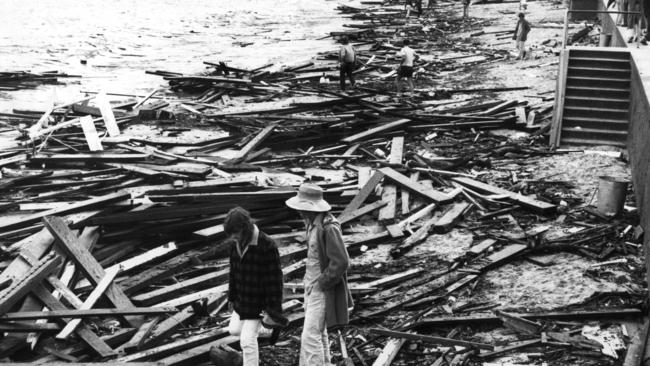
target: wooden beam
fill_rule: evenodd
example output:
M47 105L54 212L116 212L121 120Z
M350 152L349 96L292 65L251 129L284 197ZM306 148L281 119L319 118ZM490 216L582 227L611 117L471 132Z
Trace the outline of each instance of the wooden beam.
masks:
M403 345L407 340L403 338L390 338L380 354L377 358L373 363L372 366L390 366L392 362L395 358Z
M375 328L371 328L370 332L375 334L387 336L396 338L400 338L412 340L430 344L435 344L447 346L459 346L471 348L476 348L490 350L494 350L494 346L487 344L460 340L448 338L424 335L412 333L395 331Z
M0 322L0 332L16 333L37 332L56 332L60 331L61 327L59 325L51 323L6 323Z
M198 364L198 361L206 359L210 350L213 346L226 345L233 345L239 341L239 336L227 336L210 343L201 345L184 351L178 352L171 356L161 359L160 362L167 366L189 366Z
M171 299L176 297L180 294L185 293L190 290L195 290L211 284L218 283L227 279L229 275L229 269L227 268L219 271L208 273L179 282L172 285L161 288L132 297L133 302L147 306Z
M122 268L118 267L106 270L102 278L98 282L93 290L86 299L78 310L90 310L112 283L114 278ZM75 318L70 321L69 320L64 328L55 338L63 340L70 336L75 329L81 322L81 318Z
M180 339L157 347L142 351L118 358L116 361L121 362L130 362L154 358L159 358L167 356L183 350L205 344L224 337L229 333L227 328L217 328L202 334L192 336L184 339Z
M392 130L412 122L412 120L408 119L401 119L382 124L378 126L345 138L340 141L347 143L354 143L380 133Z
M622 366L639 366L643 365L644 357L646 353L648 335L650 328L650 322L648 318L645 318L643 324L639 327L638 331L632 338L628 347L624 361Z
M346 207L343 211L338 217L339 218L344 217L350 215L354 211L358 209L369 196L373 193L375 188L383 178L384 174L376 170L375 172L358 193Z
M505 347L495 349L494 351L482 353L478 354L477 356L482 359L485 359L502 355L515 350L519 350L526 347L536 346L542 343L541 339L534 339L520 342L516 342Z
M37 319L81 318L87 318L100 316L121 315L153 315L170 313L174 313L178 310L172 307L154 307L150 308L128 308L116 309L112 308L90 309L72 309L47 311L21 312L11 312L0 316L0 321L30 320Z
M85 154L81 153L77 154L53 154L39 153L32 156L30 161L35 162L43 162L47 163L58 162L113 162L119 161L121 162L128 161L144 161L151 157L151 154L145 154L131 153L133 154L119 153L103 152L101 153Z
M349 156L351 155L359 148L360 144L357 143L352 145L345 151L343 155L345 156ZM337 169L341 167L346 161L346 159L337 159L330 165L334 168Z
M76 332L82 340L96 352L103 357L108 357L113 356L117 353L113 350L93 332L90 329L86 324L83 324L75 330ZM56 299L41 283L33 289L34 294L41 300L43 304L52 311L62 311L69 310L57 299ZM61 321L66 322L67 318L60 318ZM50 323L42 323L41 325L45 325Z
M383 174L389 179L395 182L403 188L408 189L412 192L437 203L443 203L452 199L446 194L432 189L428 189L420 184L412 181L407 177L391 168L385 167L379 170Z
M639 317L643 315L641 310L634 308L613 309L601 311L576 311L554 312L530 313L513 313L511 314L529 320L563 320L568 321L594 319L614 319ZM484 315L480 316L464 316L442 317L423 319L416 324L414 328L433 328L441 326L472 325L481 324L499 325L503 323L499 317L491 315Z
M388 204L384 201L375 201L375 202L362 207L358 209L343 217L339 216L338 220L341 225L369 213Z
M240 161L246 158L247 155L252 151L265 139L272 133L276 126L274 123L262 129L251 141L249 141L240 151L236 152L235 156L232 160L236 161Z
M115 350L120 351L124 351L130 353L136 350L140 350L144 342L151 334L154 329L161 319L161 316L156 316L146 322L142 325L128 342L122 345Z
M28 226L33 223L38 221L47 216L60 216L72 213L99 207L104 207L109 204L125 200L131 198L131 194L127 192L119 192L106 195L82 201L63 207L40 212L9 222L0 223L0 232Z
M160 322L152 332L150 336L143 341L140 345L140 349L146 349L158 345L184 324L188 322L196 315L192 306L186 306L182 310L170 317ZM217 294L219 295L207 296L207 306L208 310L215 308L218 304L226 298L226 294Z
M65 222L60 217L43 217L43 222L47 228L57 240L54 244L69 257L68 258L74 261L77 267L92 284L96 286L105 275L105 271L88 250L80 244L77 237L70 230ZM107 298L118 308L130 308L134 307L132 303L119 286L115 284L111 284L105 291ZM141 317L126 317L127 321L136 328L142 323Z
M462 216L469 206L469 204L465 202L459 202L461 203L456 203L448 210L437 220L433 226L433 229L435 232L442 233L446 232L452 229L455 225L462 217Z
M38 284L57 268L61 263L61 258L53 253L51 253L41 260L34 263L30 269L20 278L13 280L10 286L0 293L0 314L8 312L15 304L29 294L34 286Z
M451 180L473 189L498 195L507 195L512 200L517 202L521 205L540 213L547 213L555 209L556 206L552 204L534 199L529 197L497 187L466 177L455 177Z
M409 213L410 211L410 194L409 190L403 189L401 191L401 206L402 214L405 215ZM417 182L419 178L419 172L415 172L411 173L409 179L414 182Z
M386 184L383 186L382 197L382 202L387 203L380 209L378 219L381 222L385 222L395 220L397 201L397 187L392 184Z

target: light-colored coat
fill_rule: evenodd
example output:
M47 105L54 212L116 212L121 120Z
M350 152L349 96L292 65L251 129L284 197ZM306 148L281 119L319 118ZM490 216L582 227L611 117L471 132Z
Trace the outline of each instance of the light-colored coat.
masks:
M320 262L321 274L318 279L318 284L321 290L325 293L326 301L326 314L325 318L327 327L348 324L349 320L348 308L353 306L353 300L348 287L346 271L349 267L349 257L343 241L340 225L331 214L326 213L318 216L314 221L314 229L318 231L317 236L319 240L318 246Z

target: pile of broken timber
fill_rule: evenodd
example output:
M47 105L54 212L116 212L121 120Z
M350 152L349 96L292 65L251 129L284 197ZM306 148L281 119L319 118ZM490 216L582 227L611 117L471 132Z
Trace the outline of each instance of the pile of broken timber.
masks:
M245 70L218 63L209 76L187 76L161 71L175 90L193 93L171 101L160 100L158 89L136 100L108 101L106 96L91 95L41 111L17 111L1 118L16 129L2 133L16 138L16 146L0 152L2 196L0 226L0 295L2 308L0 359L41 363L99 361L110 363L157 361L174 366L204 362L212 345L237 343L227 332L227 248L222 243L224 214L237 204L250 210L260 228L279 241L286 289L284 309L292 322L275 347L262 348L272 358L295 353L302 316L302 276L306 253L302 221L283 205L303 179L321 185L341 225L353 263L350 273L350 288L357 300L350 326L338 338L356 364L389 364L397 358L440 365L484 360L527 347L550 355L564 350L568 357L593 356L597 346L576 336L579 325L565 323L578 317L605 321L641 315L632 303L599 303L599 312L581 308L551 313L484 313L498 305L472 302L447 306L449 298L474 291L484 274L514 260L534 258L538 254L569 252L602 262L616 255L638 255L638 237L631 241L626 219L610 221L580 207L580 198L567 199L566 182L529 180L519 165L534 162L535 157L550 154L535 138L517 143L488 133L492 127L521 127L533 111L544 116L544 107L531 107L525 102L476 97L455 106L442 105L425 91L409 102L393 100L389 89L362 88L347 96L311 82L321 77L325 67L335 71L332 54L322 55L330 66L301 64L273 73L262 68ZM407 255L433 235L457 229L471 230L475 239L465 256L441 265L428 258L414 267ZM166 137L187 132L180 110L201 117L201 123L228 131L225 137L180 142ZM502 346L473 339L482 326L504 326L529 330L521 335L522 343ZM359 73L370 79L398 61L392 55L398 46L382 44L376 51L385 51L377 63L368 52ZM549 242L533 224L559 221L578 222L586 229ZM391 246L391 267L372 270L353 261L379 244ZM240 95L254 103L292 97L294 104L235 111L224 108ZM129 124L156 119L162 135L141 136L123 133ZM454 89L451 94L505 91L509 88ZM555 206L568 200L569 210L558 215ZM417 65L427 71L451 61ZM507 177L495 173L494 166L510 171ZM638 341L631 344L628 354L638 354ZM426 42L416 41L416 48L426 52ZM317 100L299 101L298 96L312 97ZM543 322L540 327L520 320Z
M81 77L77 75L71 75L57 71L53 71L40 73L34 73L27 71L0 71L0 91L11 91L36 87L43 84L57 84L60 78Z

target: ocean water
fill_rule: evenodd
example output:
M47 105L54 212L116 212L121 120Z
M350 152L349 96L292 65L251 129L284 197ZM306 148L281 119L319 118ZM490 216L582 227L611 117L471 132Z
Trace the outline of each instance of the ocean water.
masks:
M161 77L145 74L145 70L163 70L189 74L206 70L203 61L215 62L225 61L234 66L254 68L271 62L277 68L285 64L293 64L310 59L318 52L335 49L332 38L318 40L328 35L330 31L343 29L343 24L351 21L340 16L335 9L338 3L355 4L349 0L183 0L2 0L0 14L0 71L30 70L36 72L53 70L84 76L80 79L62 79L67 85L45 85L33 90L0 92L0 112L13 109L43 109L53 98L61 102L72 101L81 96L80 91L99 91L132 94L143 94L167 84Z

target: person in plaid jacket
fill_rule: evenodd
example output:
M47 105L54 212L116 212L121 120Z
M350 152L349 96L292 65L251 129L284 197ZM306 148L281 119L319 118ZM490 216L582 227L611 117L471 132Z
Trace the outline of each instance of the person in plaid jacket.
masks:
M270 318L278 323L286 323L286 319L282 315L282 302L283 276L277 244L267 235L259 230L251 218L249 213L241 207L236 207L228 212L224 224L224 230L230 242L230 266L228 300L230 306L233 311L230 319L229 330L231 334L240 336L240 345L242 350L244 366L257 366L259 362L258 344L257 339L262 323L262 312L266 313L265 318Z

